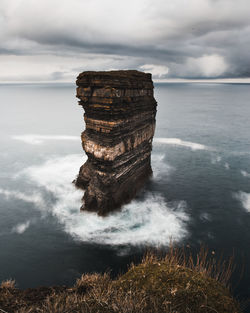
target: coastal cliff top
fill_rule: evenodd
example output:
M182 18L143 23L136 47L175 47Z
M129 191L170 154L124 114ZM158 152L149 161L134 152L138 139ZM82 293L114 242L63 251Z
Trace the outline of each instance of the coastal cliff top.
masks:
M215 263L213 257L208 257L208 250L201 250L196 259L178 249L171 248L166 257L158 257L153 254L147 254L141 263L137 265L132 264L127 272L116 279L112 279L109 274L83 274L72 287L61 286L53 287L43 287L24 290L17 289L13 281L2 282L0 286L0 311L22 313L62 313L67 312L94 313L98 312L103 313L147 313L151 312L158 313L185 313L189 312L196 313L214 312L221 313L241 313L240 305L231 295L228 286L232 270L230 261L225 263Z
M126 88L153 88L152 76L150 73L146 73L135 70L115 70L111 71L87 71L80 73L77 78L76 85L86 87L88 86L103 87L107 86L111 87Z

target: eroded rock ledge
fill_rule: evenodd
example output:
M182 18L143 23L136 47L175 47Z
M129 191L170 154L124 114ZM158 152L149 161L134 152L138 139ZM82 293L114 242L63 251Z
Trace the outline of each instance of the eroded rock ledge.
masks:
M87 161L80 169L76 182L76 186L85 189L83 204L81 209L98 212L98 214L103 215L119 207L123 204L130 201L152 173L151 162L152 139L155 129L156 102L153 95L153 83L150 74L132 70L125 71L93 72L84 72L79 75L76 82L77 86L77 96L80 100L79 104L85 109L84 119L87 127L82 134L82 145L88 157Z

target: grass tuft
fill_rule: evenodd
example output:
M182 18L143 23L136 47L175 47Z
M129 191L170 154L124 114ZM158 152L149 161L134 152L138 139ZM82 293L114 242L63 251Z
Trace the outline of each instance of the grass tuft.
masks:
M14 289L16 285L16 284L15 280L9 279L4 281L3 281L0 286L1 289Z

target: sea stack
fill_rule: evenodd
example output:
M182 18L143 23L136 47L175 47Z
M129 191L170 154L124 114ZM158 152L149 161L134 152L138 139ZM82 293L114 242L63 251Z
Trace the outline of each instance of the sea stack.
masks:
M151 159L152 141L155 129L156 103L153 94L153 85L151 74L132 70L124 70L122 71L108 71L98 72L90 71L81 73L77 78L77 96L80 100L79 103L85 111L84 118L87 127L81 136L82 146L88 157L87 161L80 169L79 174L75 182L76 186L85 190L81 210L95 211L100 215L104 215L118 208L123 204L129 202L152 174Z

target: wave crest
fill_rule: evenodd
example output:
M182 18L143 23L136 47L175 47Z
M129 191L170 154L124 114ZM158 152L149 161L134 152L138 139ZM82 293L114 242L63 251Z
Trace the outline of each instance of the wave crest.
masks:
M186 141L182 140L178 138L154 138L153 141L153 143L158 144L166 144L170 145L179 146L190 148L190 149L195 151L196 150L211 150L211 148L205 145L197 143Z
M235 192L234 197L239 200L246 211L250 213L250 193L242 192L244 191L240 191L236 193Z
M21 141L27 144L36 145L42 144L46 141L52 140L59 141L79 141L80 143L80 137L76 136L62 135L45 135L31 134L28 134L24 135L20 135L12 136L12 139Z

